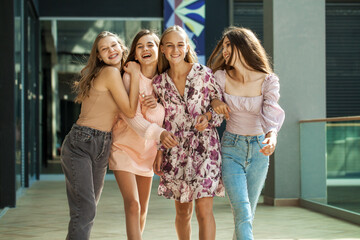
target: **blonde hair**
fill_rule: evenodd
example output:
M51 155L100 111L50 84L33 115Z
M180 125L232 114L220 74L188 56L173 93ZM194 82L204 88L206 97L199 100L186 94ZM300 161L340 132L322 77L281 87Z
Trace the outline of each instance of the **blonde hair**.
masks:
M254 70L268 74L273 72L271 67L269 58L259 40L254 33L250 30L245 28L235 27L230 27L225 30L220 41L218 43L211 55L207 63L208 67L209 67L215 72L218 70L229 70L234 68L226 64L224 58L222 54L223 48L223 43L225 36L229 39L232 51L229 61L231 63L235 54L235 49L237 50L238 56L242 55L245 62L244 64L239 56L239 60L243 63L243 65L250 70Z
M107 65L107 64L99 60L98 55L99 51L98 50L98 44L100 40L106 37L110 36L115 38L120 45L123 51L122 55L121 64L122 67L127 57L128 50L125 45L122 39L117 35L113 33L106 31L102 31L96 38L92 46L89 58L85 67L81 70L80 75L80 80L74 82L73 87L74 90L77 94L75 101L77 103L81 103L85 98L89 96L89 92L91 88L92 82L96 77L102 68Z
M184 35L186 40L186 44L189 45L189 49L186 55L184 60L189 63L196 63L197 61L197 55L196 53L190 44L190 41L188 36L183 28L177 25L175 25L167 28L163 33L160 39L160 46L164 45L163 44L163 41L166 35L172 32L177 31ZM158 73L160 74L166 71L170 67L169 62L161 51L160 47L159 49L158 66Z

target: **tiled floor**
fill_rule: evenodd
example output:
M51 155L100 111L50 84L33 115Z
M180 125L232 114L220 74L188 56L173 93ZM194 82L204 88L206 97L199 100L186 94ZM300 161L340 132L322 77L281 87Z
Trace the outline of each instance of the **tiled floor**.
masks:
M27 239L32 240L49 240L64 239L66 234L66 227L68 220L67 202L64 181L48 181L35 182L31 188L26 190L24 194L18 201L16 208L10 209L0 219L0 239L13 240ZM255 239L360 239L360 226L352 224L298 207L273 207L260 204L257 210L254 226ZM115 181L107 179L102 197L100 201L91 239L126 239L124 214L121 196ZM174 202L155 195L157 182L155 180L151 197L146 228L143 237L144 239L159 240L168 240L177 239L174 227ZM214 209L217 227L217 239L224 239L231 240L233 228L231 211L226 198L215 198ZM193 230L192 239L198 239L198 233L195 215L192 221Z

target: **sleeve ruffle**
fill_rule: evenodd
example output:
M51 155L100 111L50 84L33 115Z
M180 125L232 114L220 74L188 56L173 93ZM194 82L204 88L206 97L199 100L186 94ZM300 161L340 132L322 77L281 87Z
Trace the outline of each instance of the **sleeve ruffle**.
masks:
M156 123L152 123L145 119L141 113L139 114L137 113L134 118L130 119L121 114L121 118L140 136L146 139L147 140L154 140L158 142L160 141L160 137L161 133L165 130Z
M278 77L274 74L270 74L264 81L262 92L263 92L264 100L263 106L261 112L261 123L263 130L265 134L271 131L278 133L284 121L285 117L285 113L278 103L280 96L280 86Z
M165 115L165 111L163 106L159 103L156 104L158 105L154 108L148 108L145 113L145 118L149 121L153 123L155 123L160 126L164 125L163 124L163 122Z
M148 140L154 140L158 142L160 141L160 135L165 129L161 128L164 117L164 111L163 107L158 106L150 112L144 116L141 111L140 103L138 103L137 111L136 112L135 117L131 119L126 117L120 113L121 118L140 136ZM126 85L130 81L130 77L126 72L124 75L124 84ZM150 117L150 115L156 115L156 118ZM156 111L156 114L153 112Z
M223 97L223 93L222 89L220 85L215 78L214 73L213 75L210 69L210 71L206 73L209 74L209 85L210 101L215 100L213 99L218 99L222 101L224 100ZM212 117L210 121L209 122L209 126L212 127L219 127L221 124L224 118L223 115L220 115L215 112L209 104L209 108L208 110L212 115ZM219 72L218 70L217 74Z
M215 81L218 85L223 95L224 95L225 89L226 78L225 74L225 70L219 70L214 73L214 75ZM219 99L222 100L224 99Z

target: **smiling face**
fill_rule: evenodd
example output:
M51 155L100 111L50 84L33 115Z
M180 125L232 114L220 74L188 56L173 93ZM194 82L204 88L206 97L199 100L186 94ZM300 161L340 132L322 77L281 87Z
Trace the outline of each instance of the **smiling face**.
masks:
M140 64L141 65L146 65L157 64L158 56L158 47L152 35L149 34L144 36L139 39L136 45L135 56L135 60L137 60Z
M189 49L189 45L187 44L186 37L184 34L178 31L173 31L164 36L161 46L161 51L165 56L166 59L172 64L181 63L179 62L185 61L184 59Z
M99 60L104 62L106 64L112 66L120 67L123 53L123 49L122 49L120 44L115 37L111 36L108 36L101 39L98 44L98 56Z
M235 50L233 54L233 50L230 41L227 37L224 37L223 43L222 45L223 49L222 54L226 64L232 66L238 57L238 50L237 52L235 48L234 50Z

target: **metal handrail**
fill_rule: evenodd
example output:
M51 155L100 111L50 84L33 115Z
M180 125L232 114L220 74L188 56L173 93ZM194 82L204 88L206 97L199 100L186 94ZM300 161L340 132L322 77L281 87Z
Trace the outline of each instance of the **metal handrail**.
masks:
M300 120L299 123L317 122L329 122L346 121L353 121L360 120L360 116L350 116L348 117L338 117L330 118L318 119L304 120Z

